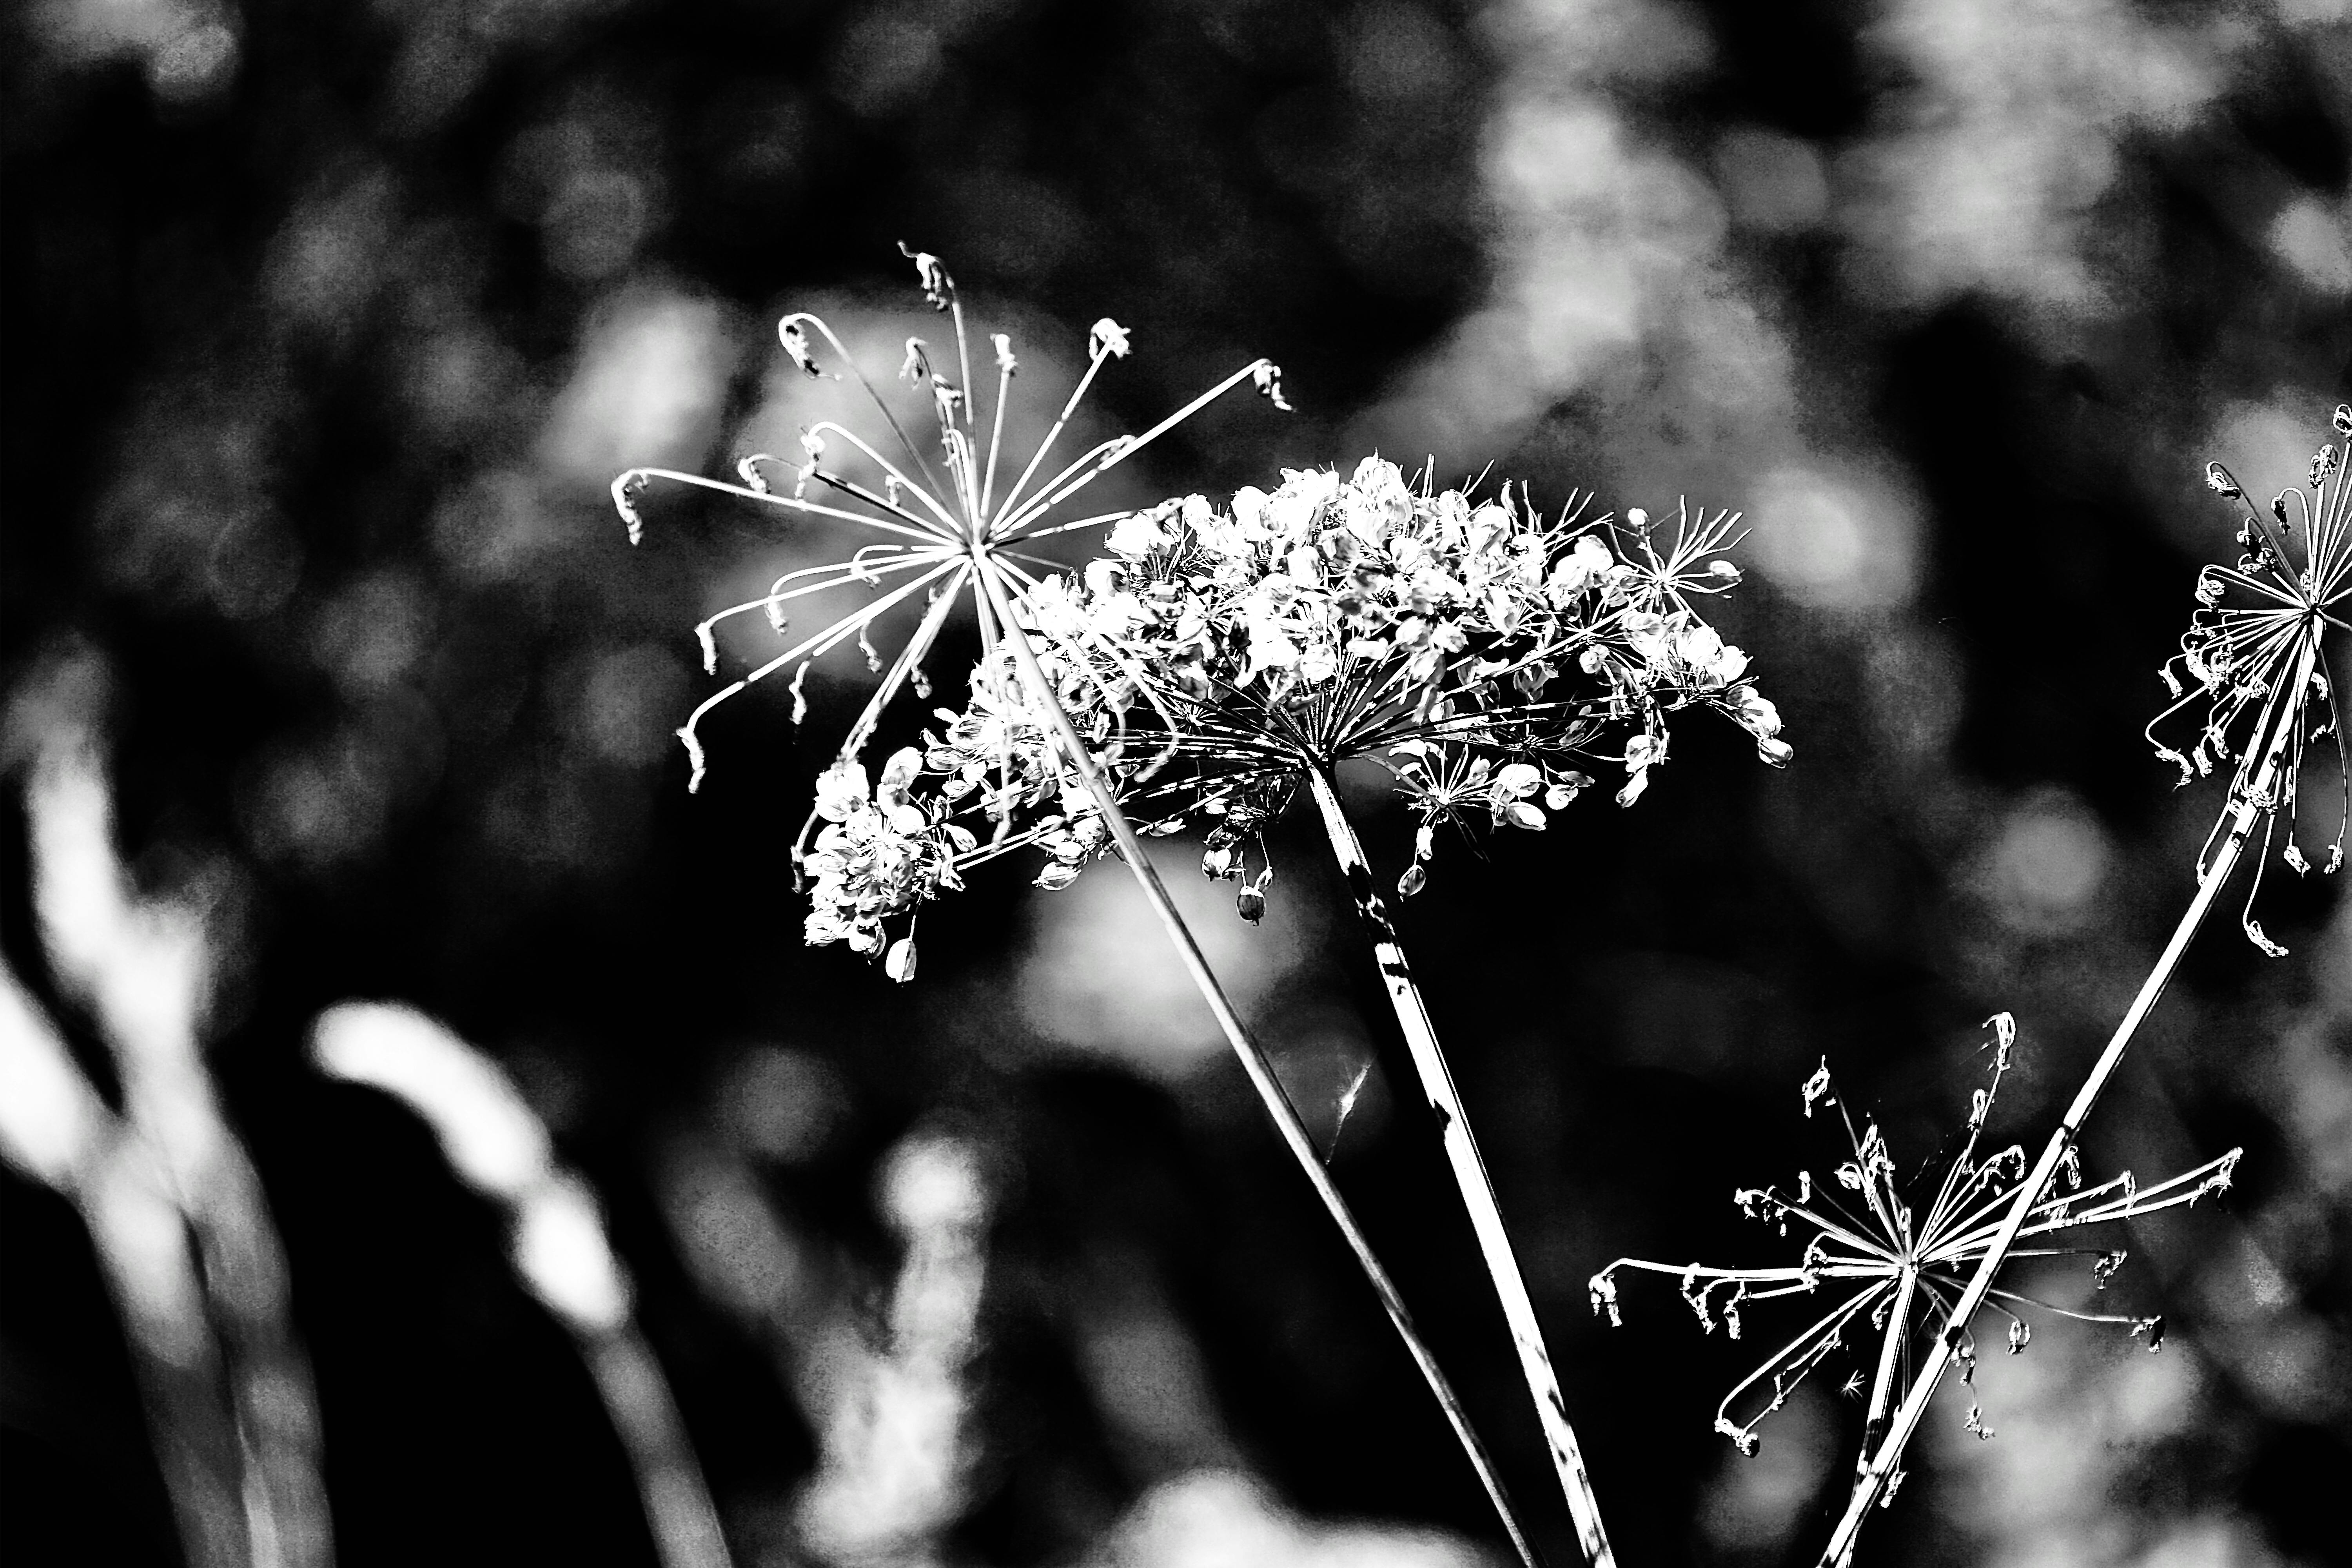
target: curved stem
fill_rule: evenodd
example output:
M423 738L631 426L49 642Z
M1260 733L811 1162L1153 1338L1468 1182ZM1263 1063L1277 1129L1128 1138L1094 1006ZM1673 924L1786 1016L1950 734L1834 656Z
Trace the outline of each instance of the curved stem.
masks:
M661 1367L634 1320L600 1331L574 1329L581 1351L636 1479L648 1524L662 1568L730 1568L730 1560L708 1487Z
M2015 1197L1944 1327L1936 1352L1916 1374L1876 1452L1867 1454L1848 1505L1821 1560L1823 1568L1841 1568L1849 1562L1872 1506L1879 1501L1945 1373L1958 1359L1969 1322L1984 1301L2041 1195L2048 1189L2092 1110L2162 994L2236 865L2258 820L2267 816L2280 766L2301 722L2302 703L2294 700L2309 683L2316 637L2307 644L2267 743L2263 763L2231 812L2228 836L2204 870L2196 894L2150 973Z
M1489 1454L1471 1426L1464 1405L1410 1317L1404 1300L1331 1179L1264 1049L1251 1035L1215 977L1129 822L1060 701L995 574L982 566L976 574L1025 678L1052 723L1061 744L1104 816L1115 843L1296 1161L1344 1238L1468 1457L1523 1565L1537 1568L1538 1560L1521 1526Z
M1307 773L1334 854L1375 950L1376 961L1430 1107L1438 1120L1443 1144L1496 1292L1585 1557L1597 1568L1613 1568L1614 1559L1543 1336L1488 1178L1429 1016L1371 875L1363 849L1344 813L1330 777L1320 766L1309 766Z

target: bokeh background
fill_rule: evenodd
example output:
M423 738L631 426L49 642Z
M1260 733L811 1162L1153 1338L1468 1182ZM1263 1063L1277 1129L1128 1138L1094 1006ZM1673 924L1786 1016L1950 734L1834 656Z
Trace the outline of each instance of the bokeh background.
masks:
M1136 335L1090 401L1097 430L1139 427L1259 353L1282 363L1293 415L1239 394L1150 451L1121 496L1219 491L1368 452L1670 511L1678 495L1747 510L1752 577L1723 609L1799 749L1785 774L1698 722L1632 812L1590 797L1542 835L1448 847L1403 921L1559 1354L1601 1498L1628 1564L1809 1563L1843 1497L1861 1411L1824 1375L1740 1459L1708 1422L1782 1315L1727 1344L1657 1283L1613 1332L1588 1314L1585 1278L1617 1255L1786 1262L1729 1193L1832 1158L1796 1089L1822 1058L1909 1169L1944 1148L1983 1071L1979 1020L2007 1007L2023 1030L2009 1126L2039 1138L2183 907L2218 788L2179 791L2142 739L2198 565L2234 548L2200 467L2222 457L2255 489L2294 483L2352 380L2352 16L2341 0L27 0L0 18L6 399L0 934L27 1030L54 1033L100 1116L135 1112L142 1079L112 1014L176 983L186 1095L210 1094L273 1223L341 1562L648 1563L655 1538L600 1386L666 1378L737 1563L1465 1563L1502 1560L1483 1501L1416 1378L1114 868L1045 895L1009 867L925 916L922 973L902 988L843 950L803 951L784 849L865 676L855 656L812 677L808 739L765 688L720 710L699 795L669 731L709 689L688 628L738 588L833 545L733 504L659 503L633 551L604 493L619 468L656 461L716 474L810 417L772 335L781 310L815 303L885 372L923 313L898 240L942 255L978 323L1016 335L1030 417L1058 401L1097 315ZM1878 1562L2200 1568L2340 1561L2352 1455L2352 913L2273 865L2257 911L2294 956L2268 962L2217 919L2093 1125L2094 1166L2164 1173L2243 1144L2233 1194L2141 1226L2103 1305L2169 1315L2165 1349L2061 1321L1979 1374L1990 1443L1947 1394L1866 1548ZM1572 1548L1430 1128L1385 1089L1399 1047L1312 838L1278 834L1273 915L1254 931L1171 850L1205 932L1458 1378L1556 1563ZM111 1211L22 1140L0 1182L0 1553L11 1562L184 1561L130 1306L84 1216ZM354 999L403 1004L473 1045L514 1089L471 1146L311 1051L319 1015ZM182 931L180 974L148 947L70 940L54 896L111 887L101 785L111 788L122 930ZM1374 855L1402 868L1410 819L1364 796ZM2334 763L2305 780L2318 839L2336 829Z

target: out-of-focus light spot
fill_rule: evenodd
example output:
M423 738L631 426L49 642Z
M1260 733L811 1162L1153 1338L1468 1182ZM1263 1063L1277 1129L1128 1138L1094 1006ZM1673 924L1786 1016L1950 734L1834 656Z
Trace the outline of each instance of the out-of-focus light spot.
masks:
M758 1322L776 1322L805 1330L818 1309L813 1300L814 1266L748 1171L737 1163L686 1142L669 1151L656 1169L659 1193L670 1229L679 1237L688 1267L703 1289L732 1310Z
M2140 1354L2123 1358L2108 1388L2107 1414L2114 1436L2126 1441L2154 1441L2185 1429L2195 1415L2201 1384L2201 1361L2195 1354Z
M2340 1340L2323 1321L2305 1310L2282 1310L2239 1331L2229 1352L2236 1370L2263 1405L2291 1420L2329 1424L2343 1418L2352 1384L2352 1372Z
M673 733L688 686L676 657L658 647L641 644L596 654L582 684L578 708L578 727L597 755L625 766L642 766L668 755L675 743Z
M2130 1568L2273 1568L2284 1561L2269 1548L2255 1527L2241 1520L2207 1516L2175 1526L2143 1554L2131 1560Z
M1013 991L1023 1012L1046 1037L1163 1078L1180 1079L1225 1048L1223 1037L1139 889L1116 862L1093 866L1069 888L1032 897L1032 936ZM1267 912L1259 926L1249 926L1234 910L1233 883L1210 881L1198 871L1198 848L1163 839L1150 845L1152 858L1217 977L1244 1014L1274 994L1304 957L1311 931L1308 916L1278 879L1270 889Z
M450 15L430 15L404 40L386 74L381 113L385 129L395 136L418 136L446 122L478 89L492 63L490 45L475 26L462 24Z
M1144 1495L1111 1532L1096 1560L1107 1568L1479 1568L1487 1559L1468 1542L1432 1530L1368 1524L1330 1525L1302 1518L1283 1506L1262 1481L1234 1471L1200 1470L1160 1483Z
M2352 290L2352 237L2348 237L2344 213L2314 196L2305 196L2284 206L2270 226L2268 239L2274 252L2314 289L2337 296Z
M1718 1552L1768 1559L1780 1552L1811 1501L1835 1448L1836 1433L1827 1397L1816 1384L1803 1384L1763 1428L1758 1453L1748 1458L1728 1450L1702 1505L1699 1519L1700 1531Z
M263 858L291 863L315 874L375 854L397 810L437 783L446 747L436 714L418 696L394 691L367 705L330 735L306 744L275 745L248 763L238 787L238 812L247 840Z
M1348 46L1346 62L1349 87L1358 96L1378 102L1403 102L1439 95L1452 88L1457 72L1453 46L1444 28L1426 9L1407 0L1377 0L1358 13Z
M1811 465L1792 465L1771 471L1759 483L1748 518L1747 551L1773 582L1800 600L1821 608L1846 610L1876 609L1906 602L1915 589L1916 516L1909 498L1890 482L1853 471L1835 472Z
M596 166L601 157L594 127L580 119L566 117L536 123L518 133L500 156L491 198L501 214L522 223L540 224L555 195L580 172Z
M379 171L362 174L298 205L272 241L263 283L273 303L291 316L312 327L331 327L351 322L376 289L393 228L394 192L391 178Z
M2055 934L2078 929L2087 921L2114 855L2106 835L2096 817L2078 799L2054 788L2032 794L2010 810L1990 852L1987 888L1998 915L2013 928L2033 934Z
M977 1224L986 1212L986 1190L976 1152L966 1142L951 1136L933 1134L907 1138L891 1152L879 1180L880 1204L885 1218L896 1228L906 1234L966 1228Z
M1716 147L1713 163L1718 187L1735 222L1748 228L1775 233L1801 230L1821 222L1829 210L1830 192L1821 156L1809 142L1760 128L1742 127L1727 133Z
M1087 1313L1077 1346L1084 1373L1106 1420L1142 1462L1156 1469L1231 1455L1231 1445L1219 1416L1199 1347L1157 1297L1128 1287L1140 1300L1113 1304L1108 1310Z
M159 97L175 103L192 103L216 94L234 78L240 49L236 31L220 20L203 20L176 32L148 55L147 72L151 86Z
M431 536L436 552L463 576L478 583L500 581L527 574L541 556L577 536L543 503L537 482L529 475L509 468L482 473L443 496L431 519Z
M1961 662L1949 643L1928 626L1892 626L1878 629L1867 644L1865 658L1870 710L1874 724L1896 754L1915 765L1940 761L1962 715L1964 701Z
M1609 458L1614 480L1631 487L1752 493L1753 478L1802 451L1792 421L1790 355L1779 326L1751 301L1749 283L1731 271L1724 247L1732 221L1714 179L1660 142L1625 110L1625 93L1701 71L1712 51L1704 29L1680 8L1649 4L1558 4L1522 0L1484 12L1479 24L1501 68L1482 143L1484 196L1497 231L1487 250L1496 270L1489 297L1349 432L1349 446L1436 454L1441 467L1472 469L1521 440L1549 414L1566 416Z
M232 619L254 619L278 610L298 585L303 559L300 544L268 499L278 479L275 420L286 409L284 383L269 373L231 382L197 377L156 386L126 431L120 470L99 507L97 565L110 582L180 607L202 604Z
M610 169L587 169L576 174L557 192L544 216L544 242L549 264L560 274L579 281L594 282L616 273L631 261L650 228L653 215L650 195L644 182L633 175Z
M2111 227L2094 237L2102 201L2120 169L2119 143L2137 132L2180 126L2221 89L2231 33L2153 25L2120 0L1906 0L1886 8L1869 38L1879 58L1910 83L1894 101L1890 130L1854 147L1841 167L1854 195L1843 213L1854 239L1858 282L1906 303L1926 306L1981 288L2021 305L2074 311L2102 309L2106 295L2086 256L2094 248L2110 252L2134 238Z
M976 1394L966 1371L978 1348L978 1310L987 1262L980 1244L989 1200L977 1150L959 1136L919 1130L900 1142L884 1163L878 1194L885 1217L905 1242L905 1258L888 1301L887 1350L880 1353L856 1336L828 1336L816 1345L812 1380L830 1391L830 1409L818 1415L824 1427L822 1462L801 1493L796 1510L801 1531L818 1556L835 1562L932 1561L938 1553L927 1544L965 1507L972 1454L965 1426Z
M140 59L152 92L165 103L188 108L222 94L235 79L240 51L236 15L214 0L47 0L30 8L37 37L61 57L82 65L129 55Z
M577 23L615 8L618 0L520 0L514 4L466 6L404 5L378 6L387 20L408 30L387 76L379 114L385 130L395 136L416 137L440 127L463 108L488 78L499 55L509 49L555 50L564 43Z
M377 1088L404 1101L431 1129L457 1174L478 1191L512 1201L550 1174L551 1154L545 1131L506 1075L494 1062L426 1016L403 1005L375 1003L344 1003L330 1008L314 1022L310 1047L313 1062L330 1076Z
M933 27L909 16L885 11L861 18L845 32L830 62L827 79L835 96L856 115L871 119L890 116L908 107L937 79L942 62L940 37Z
M533 1187L520 1201L514 1218L513 1251L517 1269L540 1300L581 1330L591 1333L608 1332L624 1323L631 1309L631 1293L607 1241L601 1212L591 1192L576 1179L560 1176Z
M811 110L790 81L770 78L742 82L724 91L705 113L701 139L717 153L713 172L721 185L732 187L730 194L746 200L785 194L799 182L808 150Z
M1498 58L1539 68L1561 68L1557 74L1580 85L1600 79L1646 85L1702 70L1713 62L1714 47L1703 17L1678 5L1659 5L1651 0L1523 0L1496 8L1480 20L1496 45Z
M606 304L590 323L570 379L551 406L540 448L550 468L562 478L602 491L623 468L644 464L693 468L713 436L731 353L721 312L714 303L664 290L633 290Z
M457 445L478 427L511 409L524 381L521 357L479 324L467 322L409 344L402 388L424 433L436 439Z
M736 1142L748 1152L784 1164L802 1163L820 1154L848 1112L846 1089L838 1072L820 1057L781 1047L757 1047L745 1051L725 1074L718 1094L719 1114Z
M205 559L204 584L207 595L220 613L232 619L257 619L282 607L299 585L305 555L299 542L281 521L266 512L250 512L230 518L215 536Z
M2242 1247L2237 1274L2237 1282L2245 1300L2257 1309L2273 1310L2287 1305L2293 1297L2286 1277L2260 1247L2249 1241Z
M370 696L405 679L424 653L430 635L432 606L415 575L397 567L363 574L318 607L310 637L312 656L347 694Z

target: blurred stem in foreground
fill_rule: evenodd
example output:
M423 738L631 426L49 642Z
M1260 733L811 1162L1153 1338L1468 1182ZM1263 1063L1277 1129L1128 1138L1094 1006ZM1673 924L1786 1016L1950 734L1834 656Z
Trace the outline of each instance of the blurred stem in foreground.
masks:
M2000 1228L1949 1316L1935 1354L1919 1369L1875 1451L1867 1454L1849 1502L1821 1560L1825 1568L1840 1568L1851 1562L1860 1532L1874 1505L1881 1502L1900 1468L1901 1458L1946 1373L1960 1360L1969 1323L1984 1301L2035 1205L2053 1184L2094 1107L2156 1005L2235 868L2258 822L2267 822L2276 808L2283 766L2299 736L2305 710L2300 694L2309 689L2318 653L2320 629L2315 622L2294 663L2292 679L2277 689L2284 695L2263 714L2259 764L2237 792L2225 837L2201 871L2198 890L2158 959L2005 1214Z
M1507 1323L1516 1353L1544 1432L1554 1468L1586 1559L1601 1568L1615 1563L1579 1444L1567 1415L1559 1384L1487 1174L1432 1022L1359 840L1345 814L1328 769L1317 763L1305 769L1334 857L1373 948L1375 960L1424 1094L1438 1121L1441 1140Z
M72 1202L89 1230L95 1256L120 1314L152 1445L189 1568L245 1568L256 1559L249 1549L237 1432L221 1394L222 1354L203 1305L203 1289L188 1247L187 1220L157 1162L132 1129L108 1109L11 971L0 964L0 1156Z
M432 1129L458 1178L506 1211L512 1260L525 1285L572 1336L629 1462L663 1568L731 1568L719 1520L665 1375L634 1317L632 1283L612 1250L595 1199L584 1182L557 1163L545 1128L497 1064L436 1022L411 1009L385 1004L345 1003L328 1009L312 1026L311 1059L329 1076L382 1089L404 1102Z
M1538 1560L1490 1457L1430 1346L1420 1334L1398 1290L1331 1178L1267 1056L1240 1018L1159 876L1115 793L1104 779L1039 661L1029 635L993 574L980 574L999 626L1070 763L1101 812L1120 853L1294 1157L1347 1242L1475 1468L1522 1563L1533 1568Z
M86 1006L119 1065L128 1128L183 1216L194 1243L203 1309L218 1338L233 1425L248 1561L267 1568L327 1568L333 1559L329 1510L320 1470L318 1415L308 1361L292 1325L285 1254L248 1154L221 1109L198 1041L213 981L214 957L204 910L181 900L139 897L113 847L113 805L94 736L54 695L48 705L28 700L22 709L41 730L26 795L34 900L41 937L64 991Z

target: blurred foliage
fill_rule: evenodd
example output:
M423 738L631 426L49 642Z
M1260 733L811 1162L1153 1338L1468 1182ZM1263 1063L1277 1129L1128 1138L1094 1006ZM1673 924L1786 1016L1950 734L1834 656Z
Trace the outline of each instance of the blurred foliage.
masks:
M981 1562L1130 1559L1192 1517L1151 1488L1208 1466L1255 1471L1304 1517L1372 1516L1486 1529L1472 1479L1228 1064L1118 997L1158 983L1114 905L990 879L926 918L922 979L901 989L840 952L804 953L784 854L824 745L796 746L783 704L731 704L709 728L714 770L690 799L669 731L704 689L686 628L783 549L766 518L684 509L633 552L603 484L627 463L720 469L778 396L773 317L830 301L879 343L920 327L900 239L940 253L983 317L1021 321L1036 399L1108 313L1139 349L1097 393L1109 415L1148 420L1263 353L1299 412L1221 405L1154 451L1159 493L1268 482L1280 464L1346 463L1376 447L1605 506L1743 506L1762 572L1726 607L1799 748L1767 778L1736 739L1693 733L1632 812L1583 803L1545 834L1454 858L1406 912L1627 1562L1811 1561L1861 1414L1832 1400L1795 1410L1757 1461L1706 1430L1744 1353L1654 1310L1612 1335L1586 1315L1585 1276L1612 1256L1744 1256L1733 1185L1787 1178L1797 1084L1824 1054L1898 1147L1927 1152L1975 1077L1974 1025L1998 1006L2022 1032L2016 1135L2036 1131L2088 1061L2189 891L2211 789L2172 794L2139 734L2195 565L2231 548L2196 478L2208 456L2254 485L2298 479L2328 406L2352 391L2352 26L2339 0L43 0L1 16L7 518L0 656L12 690L74 659L107 670L125 851L142 883L202 888L236 952L212 1044L292 1258L343 1559L646 1562L651 1548L617 1448L561 1331L507 1273L494 1215L451 1177L429 1135L373 1091L326 1083L300 1044L320 1008L351 996L415 1004L494 1051L596 1184L637 1284L641 1316L746 1563L794 1561L789 1503L823 1449L771 1346L728 1307L675 1224L679 1150L717 1148L852 1298L883 1289L901 1247L877 1208L877 1163L913 1128L950 1124L988 1149L996 1193L975 1384L982 1457L948 1549ZM2319 1563L2342 1551L2333 1494L2352 1454L2352 925L2328 887L2273 878L2264 923L2295 955L2263 964L2226 929L2208 934L2092 1134L2095 1165L2171 1168L2247 1145L2227 1206L2151 1223L2113 1289L2176 1325L2162 1356L2069 1324L1979 1384L1999 1438L1960 1434L1958 1404L1877 1531L1885 1560ZM0 1178L0 1531L77 1558L171 1562L170 1529L88 1243L49 1194ZM1374 1087L1335 1167L1468 1392L1519 1494L1545 1496L1542 1457L1465 1229L1411 1104ZM1303 837L1276 842L1282 929L1213 935L1307 1097L1391 1048L1371 977ZM31 934L20 809L0 839L0 943L95 1072L88 1023L60 994ZM856 700L858 671L813 683L814 725ZM1374 857L1405 855L1402 816L1374 821Z

